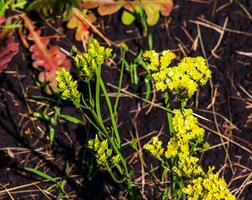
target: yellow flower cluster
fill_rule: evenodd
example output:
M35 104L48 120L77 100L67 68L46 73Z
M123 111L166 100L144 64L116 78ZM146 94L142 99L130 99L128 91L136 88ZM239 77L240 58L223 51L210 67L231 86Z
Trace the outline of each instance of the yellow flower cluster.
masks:
M165 157L168 159L172 158L176 158L177 162L177 166L174 166L173 170L177 175L182 176L189 176L202 174L203 172L202 168L197 164L199 159L191 155L192 153L190 150L190 143L196 143L200 144L203 142L204 134L204 129L199 127L197 123L198 123L197 118L192 115L192 109L184 109L183 111L175 109L174 111L173 124L174 131L175 131L173 136L168 143L166 152L165 153Z
M107 139L102 141L98 138L98 134L97 136L96 134L95 139L90 139L88 142L88 147L96 152L97 161L99 165L107 166L108 165L110 160L112 160L113 164L118 164L120 161L120 156L118 155L112 156L112 149L110 149L108 143Z
M98 41L94 39L90 39L88 43L88 45L87 52L86 52L81 55L77 55L75 51L77 51L73 49L73 54L75 54L74 56L74 60L77 67L81 73L81 75L87 76L88 77L92 77L96 70L98 66L102 65L103 64L105 59L110 57L111 55L112 49L101 46L100 45Z
M62 96L72 101L74 105L78 108L80 107L80 103L81 95L79 91L77 89L77 81L73 81L73 79L71 75L68 71L65 70L65 68L61 68L61 70L57 71L57 74L56 79L58 83L58 86L59 92L62 92Z
M191 140L198 140L196 141L201 142L203 141L204 133L204 129L199 127L197 118L193 116L193 112L192 109L184 109L182 110L178 109L174 109L173 111L174 115L172 121L174 130L176 133L176 137L184 141L184 142L188 142Z
M187 194L187 199L190 200L196 200L200 199L205 200L236 200L235 196L231 194L229 190L227 189L227 185L224 179L220 178L219 179L219 174L214 174L213 172L213 168L210 168L207 173L202 176L192 180L192 184L190 184L186 187L182 189L183 193Z
M209 78L211 78L211 72L207 66L204 57L184 57L178 65L173 67L168 67L171 63L176 57L174 53L170 51L163 51L160 56L157 52L153 50L149 50L151 51L146 51L143 55L149 62L147 68L152 72L152 76L155 82L155 86L157 90L164 91L168 89L169 90L178 94L182 96L190 97L196 92L199 85L205 85Z
M150 144L146 144L144 145L144 149L148 150L151 154L159 160L162 160L161 156L162 156L164 152L164 148L162 146L162 141L157 138L159 137L152 137L152 140Z
M175 173L179 176L181 177L184 176L189 177L197 175L200 175L204 173L204 172L201 166L197 164L199 159L196 157L191 155L185 154L182 152L181 151L178 155L178 157L177 166L175 166L172 168Z
M210 168L206 174L198 163L199 159L192 154L196 151L191 147L194 146L200 145L203 143L204 133L204 129L200 128L198 124L197 118L192 115L192 109L177 110L175 109L172 123L174 128L174 133L167 145L167 149L164 153L164 149L162 146L162 142L157 137L153 137L150 144L145 144L144 147L147 150L155 157L164 163L162 156L164 155L166 159L172 159L172 171L174 175L181 177L194 178L191 183L182 189L182 192L187 195L186 199L191 200L235 200L235 198L230 192L224 179L219 178L219 174L214 174L213 171L214 168Z

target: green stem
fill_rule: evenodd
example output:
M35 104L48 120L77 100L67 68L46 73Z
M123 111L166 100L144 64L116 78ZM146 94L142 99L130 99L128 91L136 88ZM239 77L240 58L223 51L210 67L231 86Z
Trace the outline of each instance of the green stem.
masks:
M121 146L121 141L117 126L114 113L113 110L111 102L106 89L105 85L103 81L100 77L96 77L99 79L100 85L104 95L106 102L107 103L110 115L113 129L115 133L117 143L120 148Z
M106 166L108 171L112 178L115 182L120 184L121 183L125 182L126 178L124 177L123 179L119 180L118 179L114 174L108 164Z
M114 114L116 117L117 113L117 109L119 101L120 93L122 86L123 75L125 63L125 52L123 49L122 62L121 66L120 77L118 87L117 94L114 106Z
M100 106L100 83L99 79L101 79L101 66L98 66L96 72L96 77L97 75L96 81L96 85L95 98L95 102L96 112L100 120L102 121L102 118Z
M90 80L88 80L86 81L88 86L89 98L90 102L92 101L93 97L92 98L92 93L91 89ZM93 107L92 103L91 102L92 107Z
M169 96L168 92L166 92L164 96L165 100L165 106L166 104L167 113L166 111L167 116L169 131L170 134L172 135L174 133L174 129L172 123L172 112L170 103Z
M187 99L185 98L180 100L181 105L181 109L182 111L185 107L187 103Z
M98 66L98 68L96 71L97 80L96 81L96 98L95 96L96 111L92 110L91 113L97 121L102 128L105 135L114 150L119 156L125 170L128 187L129 189L132 188L131 178L126 161L120 150L121 148L121 142L118 130L116 123L115 118L113 111L111 102L108 95L106 88L103 81L101 77L101 66ZM107 131L103 122L100 107L100 87L105 97L106 102L108 106L112 124L114 132L115 132L116 139L116 143Z
M116 145L114 141L109 135L107 136L113 148L120 157L120 159L123 165L125 170L128 187L129 190L133 189L132 188L131 174L129 172L128 167L126 161L124 157L119 149L121 149L121 142L120 137L116 123L115 118L113 111L111 102L108 95L106 88L102 79L100 77L99 79L101 88L104 94L105 98L106 101L108 106L110 115L113 128L114 132L115 132L116 140Z

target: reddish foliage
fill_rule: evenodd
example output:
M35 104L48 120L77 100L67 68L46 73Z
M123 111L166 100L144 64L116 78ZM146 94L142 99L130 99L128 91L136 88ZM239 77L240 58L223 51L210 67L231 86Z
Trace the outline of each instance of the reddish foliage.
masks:
M13 35L12 37L12 32L9 32L5 29L0 29L0 46L1 44L0 53L0 72L2 72L6 69L7 65L13 58L18 52L19 48L19 46L17 42L15 42L15 39ZM0 16L0 25L6 22L6 18L4 16Z
M5 22L5 17L4 16L0 16L0 25Z
M87 41L89 36L89 31L90 25L87 23L82 22L80 19L73 14L69 19L67 24L67 28L72 29L76 29L75 35L75 39L78 41L83 41L81 40ZM87 20L91 23L95 22L96 19L94 15L92 14L87 14L80 11L79 10L80 15L81 15Z
M55 79L56 77L56 71L58 71L60 67L64 67L65 69L70 70L71 64L70 60L68 59L64 53L60 51L59 47L55 45L53 46L49 46L50 40L48 37L42 37L41 34L41 30L35 30L35 27L32 22L28 17L24 16L23 17L24 23L26 28L29 30L29 34L27 38L29 40L34 42L34 44L29 49L32 53L33 65L35 68L39 68L43 69L39 76L39 80L42 82L48 81L49 83L48 87L46 88L46 92L50 93L56 89L57 84Z
M0 72L4 71L6 69L7 65L13 58L18 52L19 46L17 42L15 42L14 36L11 35L7 38L6 45L1 51L0 49Z
M133 11L140 8L139 7L141 4L147 16L147 23L150 25L155 25L157 22L160 16L160 11L162 16L169 16L170 13L173 7L173 0L144 0L140 1L132 0L133 1L127 0L118 0L120 1L112 0L106 0L102 1L96 0L97 1L92 0L92 1L87 0L82 3L82 7L86 9L98 8L97 9L98 12L101 16L113 14L122 8L125 8L126 10Z

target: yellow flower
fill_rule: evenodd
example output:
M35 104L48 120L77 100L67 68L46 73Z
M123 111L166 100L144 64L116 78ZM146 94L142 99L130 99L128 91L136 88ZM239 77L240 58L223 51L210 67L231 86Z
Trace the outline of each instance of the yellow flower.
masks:
M148 50L150 51L145 51L145 53L143 55L144 58L148 59L149 62L148 69L152 71L157 71L159 66L159 57L158 53L153 50Z
M164 152L164 148L162 146L162 141L157 138L159 137L152 137L152 140L150 144L146 144L144 145L144 149L148 150L151 154L159 160L162 160L161 156L162 156Z
M73 81L73 79L69 71L65 71L67 70L64 68L60 69L62 70L57 71L57 74L56 79L58 83L58 88L59 92L61 92L63 97L72 101L74 105L78 108L81 106L80 103L81 95L77 88L78 87L77 82L78 81Z
M172 52L168 50L166 50L162 52L162 55L160 59L160 68L163 69L163 68L167 68L176 57L176 55Z
M98 164L105 166L108 164L109 164L110 160L115 163L115 162L119 163L120 159L119 160L119 155L114 156L111 158L112 153L112 149L109 148L108 141L106 140L102 140L101 142L96 133L95 139L90 139L88 142L88 147L96 152L96 156Z
M168 159L173 157L177 155L178 151L178 144L175 140L175 138L171 138L169 142L168 141L167 150L165 152L165 157Z
M105 59L110 57L111 55L112 49L100 46L98 41L94 39L90 39L88 43L88 48L87 52L86 52L81 55L77 55L74 48L72 49L74 53L74 55L73 55L76 66L79 70L81 74L82 75L91 78L95 72L98 66L102 65L104 63Z
M201 174L203 173L203 169L198 165L198 158L193 156L193 152L190 148L190 145L195 142L199 144L203 143L204 133L204 129L200 128L198 124L197 118L192 115L192 109L185 109L182 111L178 109L173 109L174 115L172 120L173 126L175 132L174 132L173 136L168 143L166 152L165 153L165 157L168 159L172 158L176 158L176 163L173 169L175 173L179 176L183 176L190 177Z
M187 97L189 98L196 92L199 85L205 85L209 78L211 78L211 72L207 66L204 57L198 57L195 58L191 57L186 57L182 59L180 63L176 66L170 67L172 60L176 58L176 55L172 52L168 50L163 51L160 56L157 52L153 50L149 50L151 51L146 51L143 55L149 62L146 67L152 72L152 76L154 80L156 89L163 92L168 89L172 92L176 93L183 98Z
M113 155L112 160L114 164L118 164L120 161L120 156L118 155L115 156L114 157Z
M213 200L236 200L235 196L231 194L227 187L227 185L224 179L220 178L219 179L219 174L214 174L213 172L213 168L210 168L207 173L197 178L192 180L192 184L190 184L183 188L181 191L187 195L187 199L194 199Z

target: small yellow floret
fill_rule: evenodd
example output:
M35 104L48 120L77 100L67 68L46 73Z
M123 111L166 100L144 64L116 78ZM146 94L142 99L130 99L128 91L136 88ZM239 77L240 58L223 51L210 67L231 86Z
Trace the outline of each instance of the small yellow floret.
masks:
M86 52L81 55L74 55L74 59L76 66L79 70L81 74L82 75L91 78L95 72L98 67L99 66L103 64L106 58L109 58L111 55L112 49L101 46L100 45L98 41L94 39L90 39L88 43L88 48L87 52ZM73 49L73 51L77 51L75 50Z
M57 71L56 76L57 74L56 79L58 83L58 88L59 92L61 92L63 97L64 97L72 101L74 105L78 108L80 107L80 103L81 95L77 88L78 87L77 82L78 81L73 81L73 79L69 71L65 71L67 70L64 68L60 69L62 70Z
M109 148L108 141L106 140L102 140L101 142L96 133L95 139L90 139L88 142L88 147L96 152L96 155L98 164L105 166L110 163L109 162L111 159L113 163L119 163L120 159L119 155L114 156L111 158L112 153L112 149Z
M151 154L159 160L162 160L161 156L162 156L164 152L164 148L162 146L162 141L157 138L159 137L152 137L152 140L150 144L146 144L144 145L144 149L148 150Z

